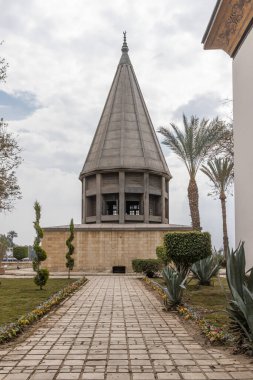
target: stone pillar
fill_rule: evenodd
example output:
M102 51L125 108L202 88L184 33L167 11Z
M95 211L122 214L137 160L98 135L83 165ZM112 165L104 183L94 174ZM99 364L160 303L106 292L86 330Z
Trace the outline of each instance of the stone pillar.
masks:
M167 186L167 193L168 205L167 203L168 211L168 225L169 223L169 213L170 209L169 204L169 181L168 179Z
M101 174L99 173L97 174L96 175L96 223L101 223L101 202L102 204L101 199Z
M163 224L166 223L165 218L165 177L162 177L162 183L161 200L161 221Z
M85 224L86 222L86 189L85 178L83 178L82 183L82 223Z
M149 223L149 173L144 173L144 223Z
M121 172L120 170L119 175L119 223L122 224L125 222L125 172Z

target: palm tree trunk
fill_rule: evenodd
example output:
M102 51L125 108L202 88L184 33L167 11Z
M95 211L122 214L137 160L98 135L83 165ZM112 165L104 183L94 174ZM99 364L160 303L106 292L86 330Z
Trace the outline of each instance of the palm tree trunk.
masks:
M228 236L227 229L227 224L226 207L226 196L224 192L221 192L220 196L222 212L223 226L223 239L224 255L226 260L227 258L227 257L229 246Z
M192 178L190 178L190 179L188 187L188 195L190 211L192 221L192 225L193 229L199 230L201 229L200 224L199 206L198 202L199 200L198 189L196 181L194 177Z

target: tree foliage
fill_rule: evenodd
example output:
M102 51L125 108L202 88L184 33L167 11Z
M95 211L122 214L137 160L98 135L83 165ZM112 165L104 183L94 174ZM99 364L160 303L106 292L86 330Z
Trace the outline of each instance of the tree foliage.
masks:
M211 238L208 232L191 231L187 232L170 232L164 235L164 244L167 256L168 263L173 262L179 272L184 274L186 276L188 273L192 264L211 255L212 254L211 243Z
M7 233L7 237L10 243L10 246L13 247L15 246L14 242L14 238L18 237L18 234L13 230L12 230Z
M189 119L183 114L183 130L171 122L170 128L160 127L158 131L165 139L161 142L166 145L182 160L186 167L190 178L188 188L188 194L189 204L193 228L200 230L199 200L198 189L196 181L196 175L203 162L207 159L209 153L218 143L223 133L222 126L218 118L211 121L204 119L201 120L195 116L193 116Z
M34 279L35 284L40 287L41 290L46 283L49 276L49 273L47 269L42 269L40 268L41 264L41 262L46 260L47 256L46 252L42 249L41 244L41 240L43 237L43 231L40 225L41 212L41 208L40 204L36 201L34 205L35 215L35 221L33 222L36 233L36 236L34 241L33 248L35 253L35 257L33 261L33 268L36 273L37 271L37 273Z
M21 260L27 257L28 257L28 246L14 246L13 249L13 255L17 260Z
M4 210L9 211L13 208L13 204L14 200L21 198L20 188L17 182L17 178L15 173L15 169L19 166L22 160L20 154L21 150L12 133L8 132L7 125L1 118L0 120L0 212ZM6 70L8 66L4 58L0 58L0 82L5 81L6 77Z
M233 162L234 160L234 141L233 130L233 126L232 122L228 122L220 121L217 125L218 133L222 132L221 133L219 141L217 143L209 153L208 156L208 160L212 160L214 156L215 157L226 158Z
M74 239L74 225L73 220L72 218L69 227L70 234L67 240L66 241L66 246L68 247L68 251L66 255L66 266L68 269L68 279L70 279L70 271L73 270L74 264L74 260L72 256L74 252L74 246L72 243L72 242Z
M7 250L10 246L10 243L8 237L3 234L0 234L0 259L1 261L6 254Z
M7 70L8 64L5 59L6 58L0 57L0 82L1 82L5 81L7 74ZM0 45L2 45L3 41L1 43L0 41Z

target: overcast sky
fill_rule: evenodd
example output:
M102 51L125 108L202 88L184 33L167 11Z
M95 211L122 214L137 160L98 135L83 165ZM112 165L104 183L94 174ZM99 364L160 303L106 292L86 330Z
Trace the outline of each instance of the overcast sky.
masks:
M15 209L10 213L0 214L0 234L14 229L19 235L16 242L22 244L32 244L34 236L32 222L34 218L33 204L36 199L42 204L42 226L49 226L67 224L73 216L75 223L81 223L81 184L78 177L85 159L100 116L121 55L122 31L126 29L130 57L155 127L166 126L171 122L181 124L182 114L211 118L217 115L224 118L231 117L232 105L226 99L232 99L231 60L221 51L203 51L201 40L215 4L216 0L155 0L91 0L0 0L1 17L0 40L6 41L0 48L0 56L4 56L9 63L7 82L0 87L0 114L9 124L9 129L15 133L22 150L23 162L17 173L23 196L22 200L16 202ZM188 173L182 163L169 152L168 148L162 147L173 177L170 189L170 223L189 224L190 220L187 196ZM218 248L222 246L222 221L219 201L207 196L210 189L208 179L199 173L197 178L199 183L201 223L204 229L211 232L214 245ZM234 217L233 198L228 199L228 222L229 234L232 244L234 239Z

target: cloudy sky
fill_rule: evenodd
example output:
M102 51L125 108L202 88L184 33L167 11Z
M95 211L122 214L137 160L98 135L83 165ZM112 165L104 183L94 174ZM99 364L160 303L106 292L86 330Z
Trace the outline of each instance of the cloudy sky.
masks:
M98 122L121 54L122 31L127 30L129 54L155 127L165 126L172 122L181 124L182 114L211 118L217 115L225 118L231 117L232 107L228 99L232 99L231 64L230 58L220 51L203 51L201 40L215 4L216 0L155 0L91 0L0 0L1 15L0 40L6 41L0 48L0 56L5 57L9 64L7 82L0 87L0 114L9 124L9 129L15 134L22 149L23 163L17 172L24 199L16 202L15 209L10 213L0 214L0 234L14 229L19 235L17 242L21 244L31 244L34 237L32 222L34 217L33 204L36 199L42 204L42 225L47 226L68 224L72 216L76 223L80 223L81 205L81 186L78 178ZM167 148L163 148L172 175L170 201L170 223L189 224L190 220L187 198L187 173L183 165ZM212 233L214 245L218 248L222 245L222 227L219 201L207 196L210 189L208 180L199 173L200 207L202 227ZM228 200L228 225L231 242L234 238L233 197Z

